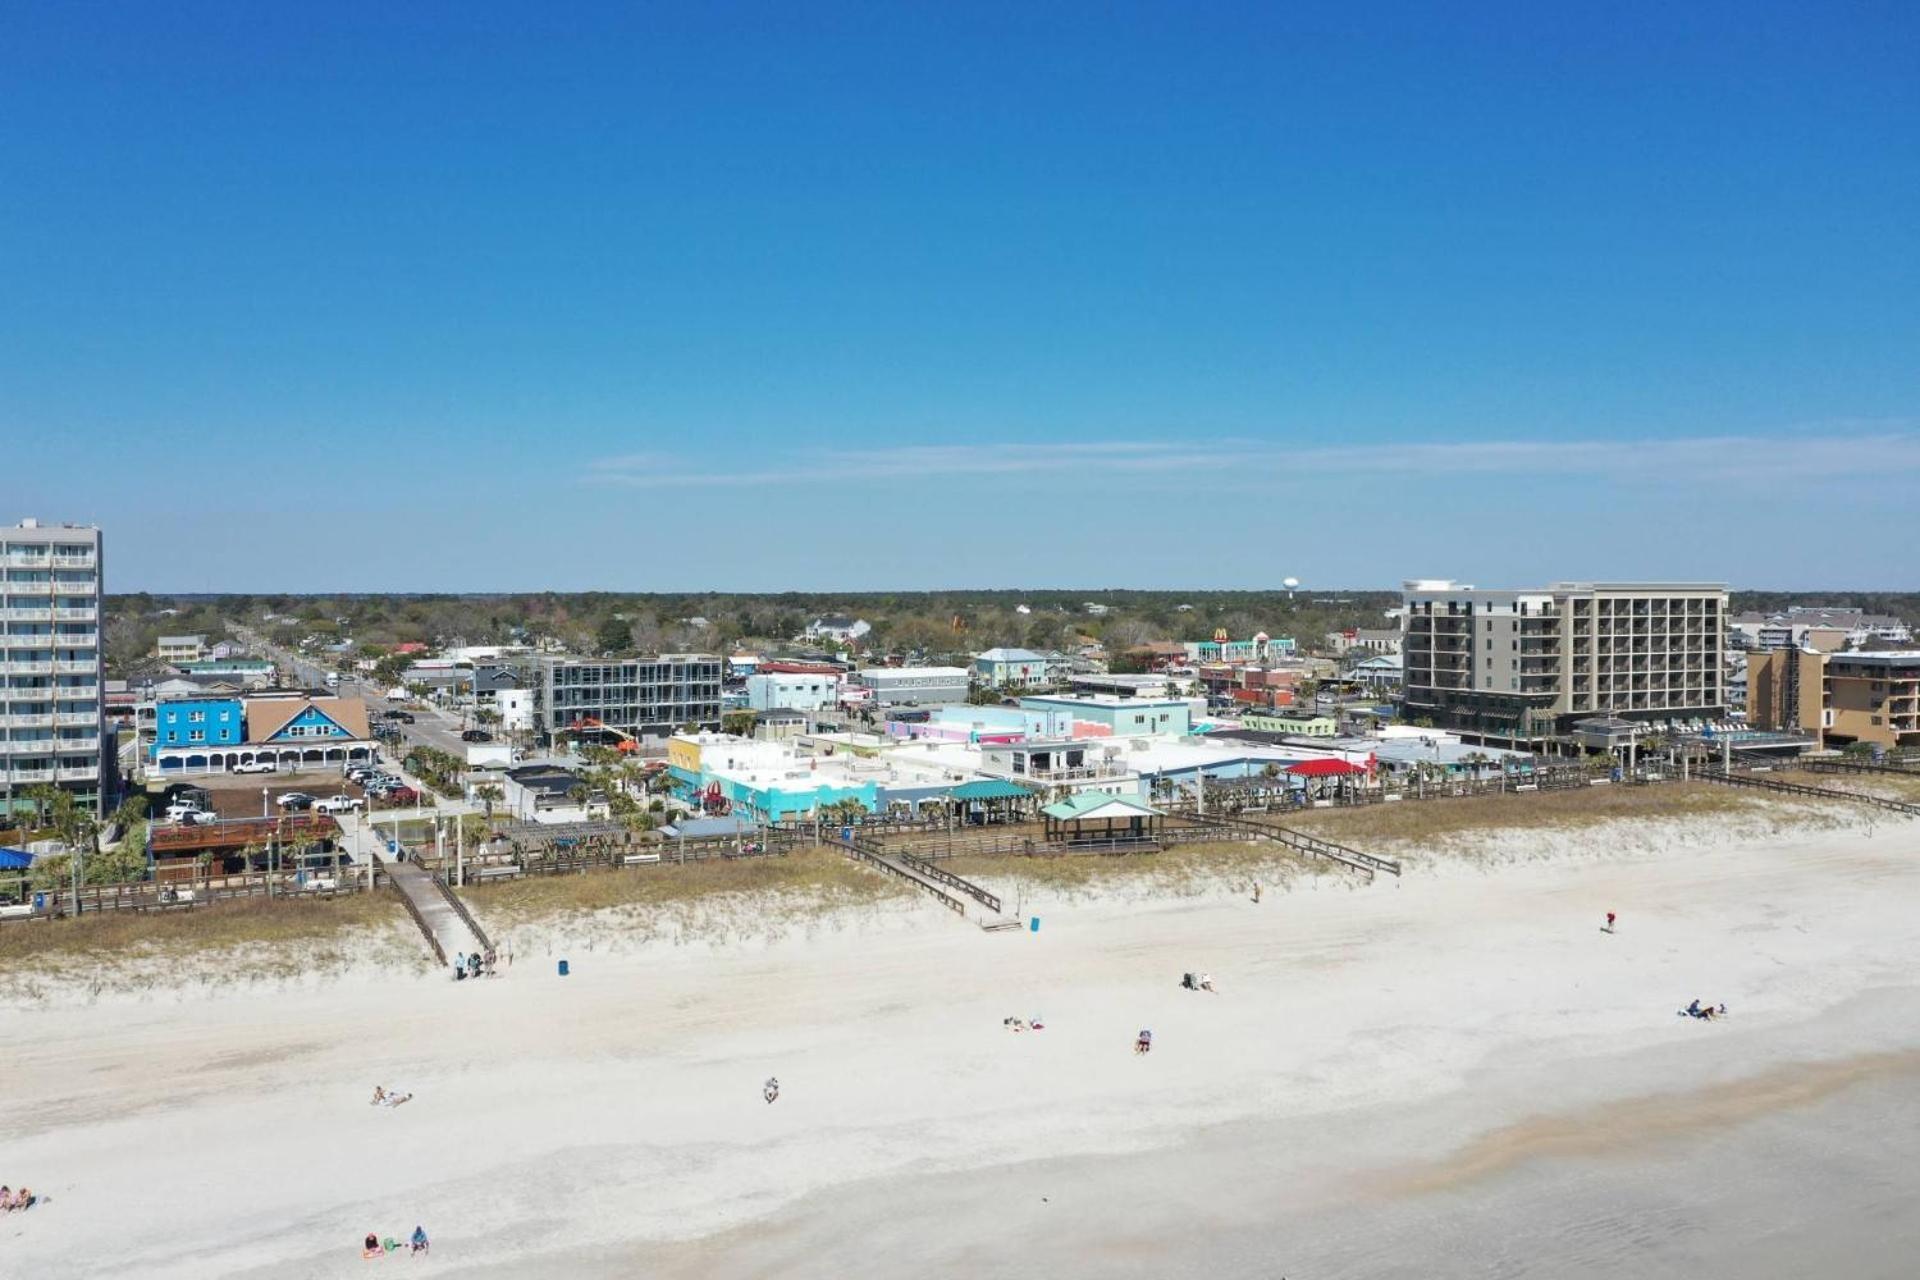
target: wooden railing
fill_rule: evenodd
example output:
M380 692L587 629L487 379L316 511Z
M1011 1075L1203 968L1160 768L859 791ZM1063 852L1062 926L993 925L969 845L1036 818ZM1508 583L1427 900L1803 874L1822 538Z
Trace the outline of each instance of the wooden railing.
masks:
M955 874L940 868L927 861L903 852L894 855L905 865L947 886L964 892L997 914L1002 910L1001 899L982 887Z
M1702 768L1695 771L1695 776L1704 781L1768 791L1777 794L1788 794L1813 798L1835 799L1864 804L1907 815L1920 815L1920 805L1842 789L1816 787L1745 773Z
M963 918L966 914L965 903L936 884L929 882L886 854L877 843L866 841L857 836L851 841L845 841L836 834L824 838L824 842L843 849L855 858L903 879L933 895L935 899Z

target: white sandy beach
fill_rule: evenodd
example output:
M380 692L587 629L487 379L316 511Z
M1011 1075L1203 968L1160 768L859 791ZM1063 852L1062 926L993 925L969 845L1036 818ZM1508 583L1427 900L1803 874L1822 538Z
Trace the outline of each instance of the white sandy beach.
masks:
M1907 1171L1920 1156L1920 828L1882 825L1711 846L1609 842L1495 869L1441 859L1375 885L1312 876L1256 905L1232 890L1174 900L1042 902L1039 933L987 935L922 906L775 943L576 952L565 980L542 953L492 983L355 974L309 989L18 1007L0 1013L9 1103L0 1128L0 1181L31 1184L49 1203L0 1220L0 1274L45 1277L345 1276L375 1267L462 1276L1115 1275L1273 1276L1639 1275L1910 1275L1920 1242ZM362 1262L361 1236L407 1234L418 1222L434 1237L431 1257ZM1674 1015L1691 996L1729 1004L1733 1017L1712 1026ZM376 1081L416 1092L398 1111L366 1105ZM1218 995L1180 990L1186 969L1211 971ZM1037 1014L1047 1030L1015 1036L1001 1019ZM1156 1033L1150 1057L1129 1049L1140 1027ZM786 1088L773 1107L758 1092L769 1074Z

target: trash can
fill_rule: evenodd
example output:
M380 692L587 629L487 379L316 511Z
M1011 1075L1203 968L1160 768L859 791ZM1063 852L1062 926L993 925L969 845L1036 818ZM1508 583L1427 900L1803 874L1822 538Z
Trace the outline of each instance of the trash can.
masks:
M43 913L47 908L47 895L43 892L36 892L33 896L33 909L35 913Z
M1030 919L1030 932L1038 932L1040 928L1040 918L1036 916Z
M558 960L558 976L564 977L569 975L570 970L569 961L565 959Z

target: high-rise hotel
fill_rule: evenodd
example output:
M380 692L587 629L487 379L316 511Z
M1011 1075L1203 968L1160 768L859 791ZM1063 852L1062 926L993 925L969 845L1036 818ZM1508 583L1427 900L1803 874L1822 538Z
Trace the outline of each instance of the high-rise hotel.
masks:
M102 539L100 529L91 526L45 525L29 518L15 527L0 526L0 816L29 809L28 791L46 783L72 792L89 811L100 812L112 773L106 753L112 749L103 733L102 580Z
M1409 580L1403 590L1405 712L1409 717L1494 741L1528 742L1563 734L1581 718L1608 717L1667 723L1722 719L1727 708L1722 664L1727 591L1722 583L1559 582L1538 589L1486 590L1445 580Z

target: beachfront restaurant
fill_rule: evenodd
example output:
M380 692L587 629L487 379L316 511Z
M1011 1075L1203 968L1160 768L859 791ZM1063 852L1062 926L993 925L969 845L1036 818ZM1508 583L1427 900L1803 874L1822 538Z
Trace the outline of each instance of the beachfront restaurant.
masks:
M1045 838L1048 842L1068 845L1135 842L1146 843L1154 841L1159 834L1162 818L1160 811L1133 799L1094 792L1084 792L1041 809L1045 822Z

